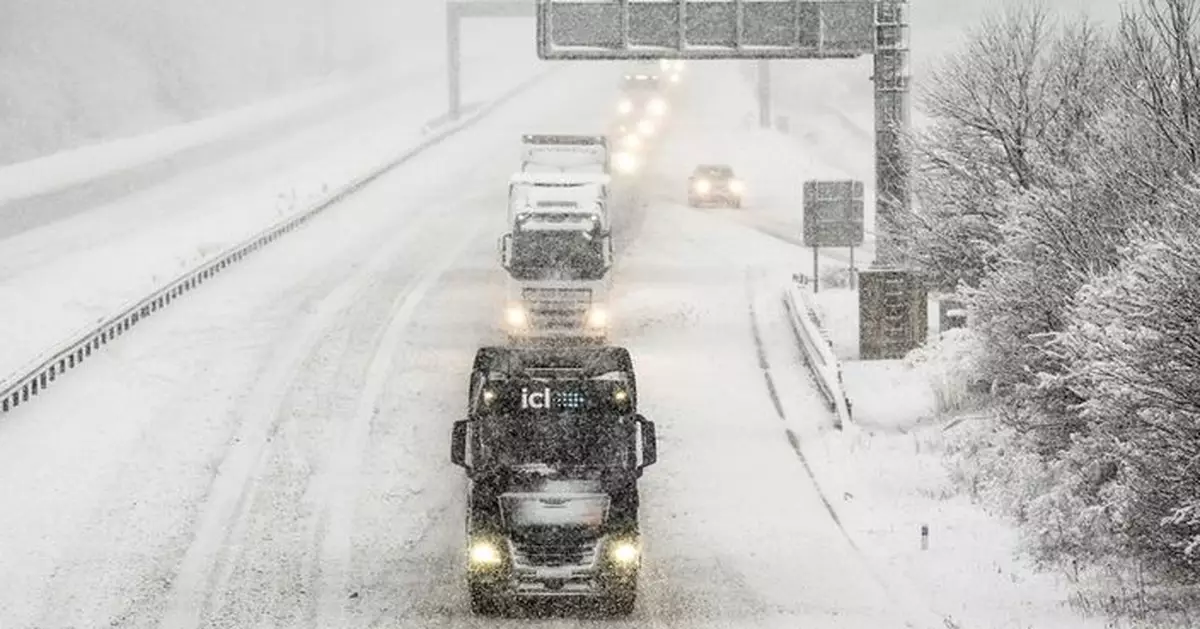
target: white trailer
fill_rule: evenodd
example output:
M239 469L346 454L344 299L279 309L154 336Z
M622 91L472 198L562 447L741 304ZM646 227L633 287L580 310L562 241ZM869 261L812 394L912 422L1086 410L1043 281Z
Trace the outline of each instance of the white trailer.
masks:
M608 137L600 135L526 134L522 136L521 163L520 172L544 172L610 174L610 159Z

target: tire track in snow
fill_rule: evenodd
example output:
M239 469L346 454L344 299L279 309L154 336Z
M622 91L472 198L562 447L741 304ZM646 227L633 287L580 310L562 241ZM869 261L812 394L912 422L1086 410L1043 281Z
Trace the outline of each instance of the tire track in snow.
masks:
M459 243L423 273L412 287L401 294L393 303L390 320L372 355L364 387L359 396L353 417L330 459L327 473L321 480L323 510L319 526L320 542L317 582L319 597L313 627L349 627L347 602L352 594L350 584L354 506L358 479L371 425L377 413L379 400L390 375L401 335L407 330L416 308L430 290L462 255L479 234L482 228L478 225L468 231Z
M172 584L165 612L159 625L161 629L187 629L202 626L204 617L222 601L221 594L233 572L235 541L244 532L259 478L269 452L268 444L280 426L281 411L305 362L315 349L325 333L371 284L371 280L423 232L420 228L400 233L377 251L366 264L353 268L350 277L311 307L304 317L290 328L285 338L294 339L279 357L272 361L258 380L243 411L243 420L218 468L209 492L200 510L193 540L186 551ZM418 227L436 218L435 214L423 214L413 227Z

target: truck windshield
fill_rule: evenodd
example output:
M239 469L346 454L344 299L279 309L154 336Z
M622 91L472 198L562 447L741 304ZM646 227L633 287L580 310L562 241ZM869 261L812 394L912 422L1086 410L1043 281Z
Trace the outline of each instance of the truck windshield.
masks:
M483 422L483 457L490 465L507 467L534 464L544 464L553 466L582 467L627 468L635 464L634 444L630 435L614 417L587 416L565 421L557 417L518 412L514 414L490 418ZM609 422L610 429L598 425Z
M588 231L546 230L520 230L513 233L511 275L518 280L600 280L606 271L604 264L603 239Z

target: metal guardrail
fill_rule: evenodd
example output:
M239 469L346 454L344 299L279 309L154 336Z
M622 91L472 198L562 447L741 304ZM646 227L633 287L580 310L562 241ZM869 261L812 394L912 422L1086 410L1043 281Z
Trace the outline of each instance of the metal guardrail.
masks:
M359 178L315 201L311 206L218 255L213 259L184 274L105 320L99 325L86 330L33 361L31 366L0 382L0 413L7 413L38 395L65 372L76 367L111 341L119 337L143 319L150 316L235 263L299 227L323 211L356 192L379 177L477 122L498 107L545 78L552 70L541 72L467 115L451 121L445 126Z
M788 286L783 297L784 303L790 315L789 319L806 359L817 381L818 387L830 408L836 415L836 428L841 429L845 424L853 421L850 401L843 388L841 366L832 349L832 344L827 337L807 297L805 282L797 275Z

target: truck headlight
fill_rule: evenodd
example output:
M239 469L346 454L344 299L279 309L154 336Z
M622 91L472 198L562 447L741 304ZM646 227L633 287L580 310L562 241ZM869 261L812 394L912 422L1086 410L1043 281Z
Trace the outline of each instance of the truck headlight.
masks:
M655 134L656 129L653 120L641 120L638 125L638 131L642 134L647 136Z
M633 564L638 560L640 553L638 546L634 543L626 541L616 542L612 548L610 553L613 560L617 563L625 565Z
M594 308L589 312L587 322L590 328L602 328L607 326L608 322L607 312L601 308Z
M651 114L656 116L660 116L666 113L667 107L666 101L662 97L658 97L649 102L648 109Z
M505 318L509 326L516 328L522 328L526 326L528 322L528 318L524 309L519 306L510 306L506 309Z
M711 182L702 179L695 182L694 187L695 191L700 194L707 194L711 189Z
M495 565L500 563L502 559L501 553L497 547L490 542L484 541L477 541L470 547L469 558L472 565Z
M635 150L641 146L641 137L635 134L625 135L622 141L625 147L631 149Z
M743 193L745 189L744 183L739 180L732 180L729 185L731 191L739 195Z
M628 114L632 112L633 108L633 104L631 100L627 99L622 99L624 100L619 101L617 109L620 114Z

